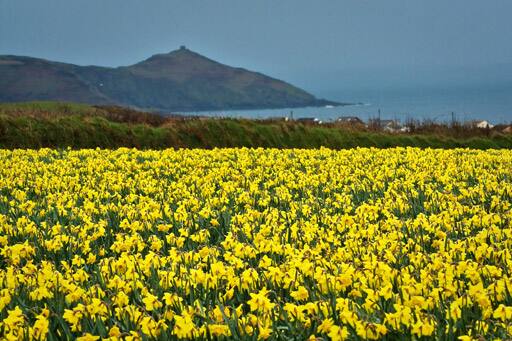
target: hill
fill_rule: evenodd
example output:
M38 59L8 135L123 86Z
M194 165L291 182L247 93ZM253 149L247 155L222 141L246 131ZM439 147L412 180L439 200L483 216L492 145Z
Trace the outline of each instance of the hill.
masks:
M259 73L232 67L216 62L181 46L180 49L164 54L157 54L139 63L129 66L113 68L93 66L81 66L28 57L12 56L0 56L0 102L45 101L51 100L98 104L120 105L160 112L270 108L334 105L340 104L317 98L303 90L284 82Z

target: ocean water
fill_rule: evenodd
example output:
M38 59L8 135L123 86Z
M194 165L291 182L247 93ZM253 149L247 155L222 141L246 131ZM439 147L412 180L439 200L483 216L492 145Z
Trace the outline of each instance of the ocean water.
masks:
M208 111L188 113L194 115L203 115L217 117L237 117L262 119L273 117L289 117L293 115L293 118L314 117L325 122L336 120L339 116L357 116L365 121L378 116L380 111L380 119L397 119L403 122L408 118L422 120L427 119L439 122L446 122L452 120L452 112L457 120L461 122L473 120L487 120L493 124L504 123L512 123L512 81L511 84L454 86L450 87L416 87L382 88L359 90L345 90L324 92L320 94L316 93L317 96L340 102L359 103L354 105L331 107L315 107L251 110Z

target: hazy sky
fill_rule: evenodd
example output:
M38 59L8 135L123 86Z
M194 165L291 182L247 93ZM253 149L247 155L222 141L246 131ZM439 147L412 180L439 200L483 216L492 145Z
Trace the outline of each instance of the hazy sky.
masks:
M382 86L415 83L457 82L461 83L481 81L494 82L512 81L512 0L506 0L292 0L72 0L0 0L0 54L27 55L85 65L119 66L133 64L154 54L171 51L183 44L193 50L226 64L244 67L284 79L312 91L328 91L351 86L363 87L373 83Z

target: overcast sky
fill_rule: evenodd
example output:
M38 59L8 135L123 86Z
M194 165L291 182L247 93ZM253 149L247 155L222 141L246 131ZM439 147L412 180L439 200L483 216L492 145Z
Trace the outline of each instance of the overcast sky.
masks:
M330 91L339 87L364 86L369 84L390 85L445 81L449 82L512 81L512 0L506 0L289 0L145 0L0 0L0 54L28 55L83 65L119 66L133 64L156 53L169 52L183 44L193 50L226 64L244 67L284 79L312 91Z

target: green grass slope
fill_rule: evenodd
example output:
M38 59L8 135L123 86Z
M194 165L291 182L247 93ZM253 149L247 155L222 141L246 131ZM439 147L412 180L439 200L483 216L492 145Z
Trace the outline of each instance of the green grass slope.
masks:
M86 105L49 102L37 102L20 104L0 104L0 148L39 148L43 147L58 148L115 148L122 147L151 148L195 148L240 147L309 148L327 147L336 149L360 147L374 147L383 148L399 146L408 146L428 148L445 148L466 147L479 149L496 148L512 148L512 135L495 134L491 135L461 137L432 134L390 134L356 130L345 127L314 125L306 125L296 122L201 118L186 119L177 117L165 118L154 114L144 113L117 107L94 107Z

